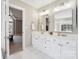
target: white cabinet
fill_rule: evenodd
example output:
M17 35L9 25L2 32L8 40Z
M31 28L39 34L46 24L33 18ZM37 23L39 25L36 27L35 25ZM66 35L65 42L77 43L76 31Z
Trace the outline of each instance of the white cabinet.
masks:
M76 58L77 54L76 56L77 52L76 53L77 49L76 51L77 47L77 39L73 39L66 37L53 37L41 36L37 36L32 38L32 43L33 47L46 54L52 57L52 58L59 59L76 59Z
M66 40L62 40L63 44L63 46L61 48L61 59L76 59L77 55L77 41L73 39L64 39Z

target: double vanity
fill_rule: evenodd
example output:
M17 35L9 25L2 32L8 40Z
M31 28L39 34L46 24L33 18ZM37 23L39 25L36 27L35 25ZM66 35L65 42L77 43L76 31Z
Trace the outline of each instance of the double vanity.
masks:
M32 42L33 48L34 48L41 52L46 54L51 57L55 59L78 59L76 58L77 56L77 39L78 39L76 35L67 36L63 36L51 35L50 34L45 32L46 33L36 32L32 32Z
M50 7L42 8L39 10L40 15L36 26L35 25L33 26L32 27L33 32L32 33L32 42L33 48L37 49L37 50L41 51L41 52L46 54L54 59L77 59L77 44L78 36L77 38L78 33L77 35L78 30L77 30L78 28L77 23L78 25L77 20L76 11L76 7L75 0L73 1L66 1L66 2L64 1L54 6L52 4ZM33 21L33 25L34 23L36 24L36 22ZM33 27L35 28L37 29L33 29ZM51 7L52 5L53 7L53 8Z

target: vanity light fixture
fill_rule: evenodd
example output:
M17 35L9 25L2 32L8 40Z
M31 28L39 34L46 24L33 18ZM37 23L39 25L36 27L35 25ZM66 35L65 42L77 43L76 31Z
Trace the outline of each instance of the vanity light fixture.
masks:
M40 16L49 14L49 10L45 10L41 12L40 11Z

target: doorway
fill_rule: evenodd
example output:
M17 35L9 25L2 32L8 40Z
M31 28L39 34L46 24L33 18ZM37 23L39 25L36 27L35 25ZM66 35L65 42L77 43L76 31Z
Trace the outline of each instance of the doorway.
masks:
M12 7L9 7L9 53L10 55L21 51L23 50L23 49L22 45L23 47L22 43L23 44L22 40L23 42L22 37L22 19L23 21L22 14L22 10L17 9Z

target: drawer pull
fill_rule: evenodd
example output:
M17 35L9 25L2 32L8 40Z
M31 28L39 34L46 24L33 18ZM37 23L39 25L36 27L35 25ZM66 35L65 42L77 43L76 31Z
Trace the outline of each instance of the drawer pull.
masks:
M64 45L62 44L57 44L62 47Z

